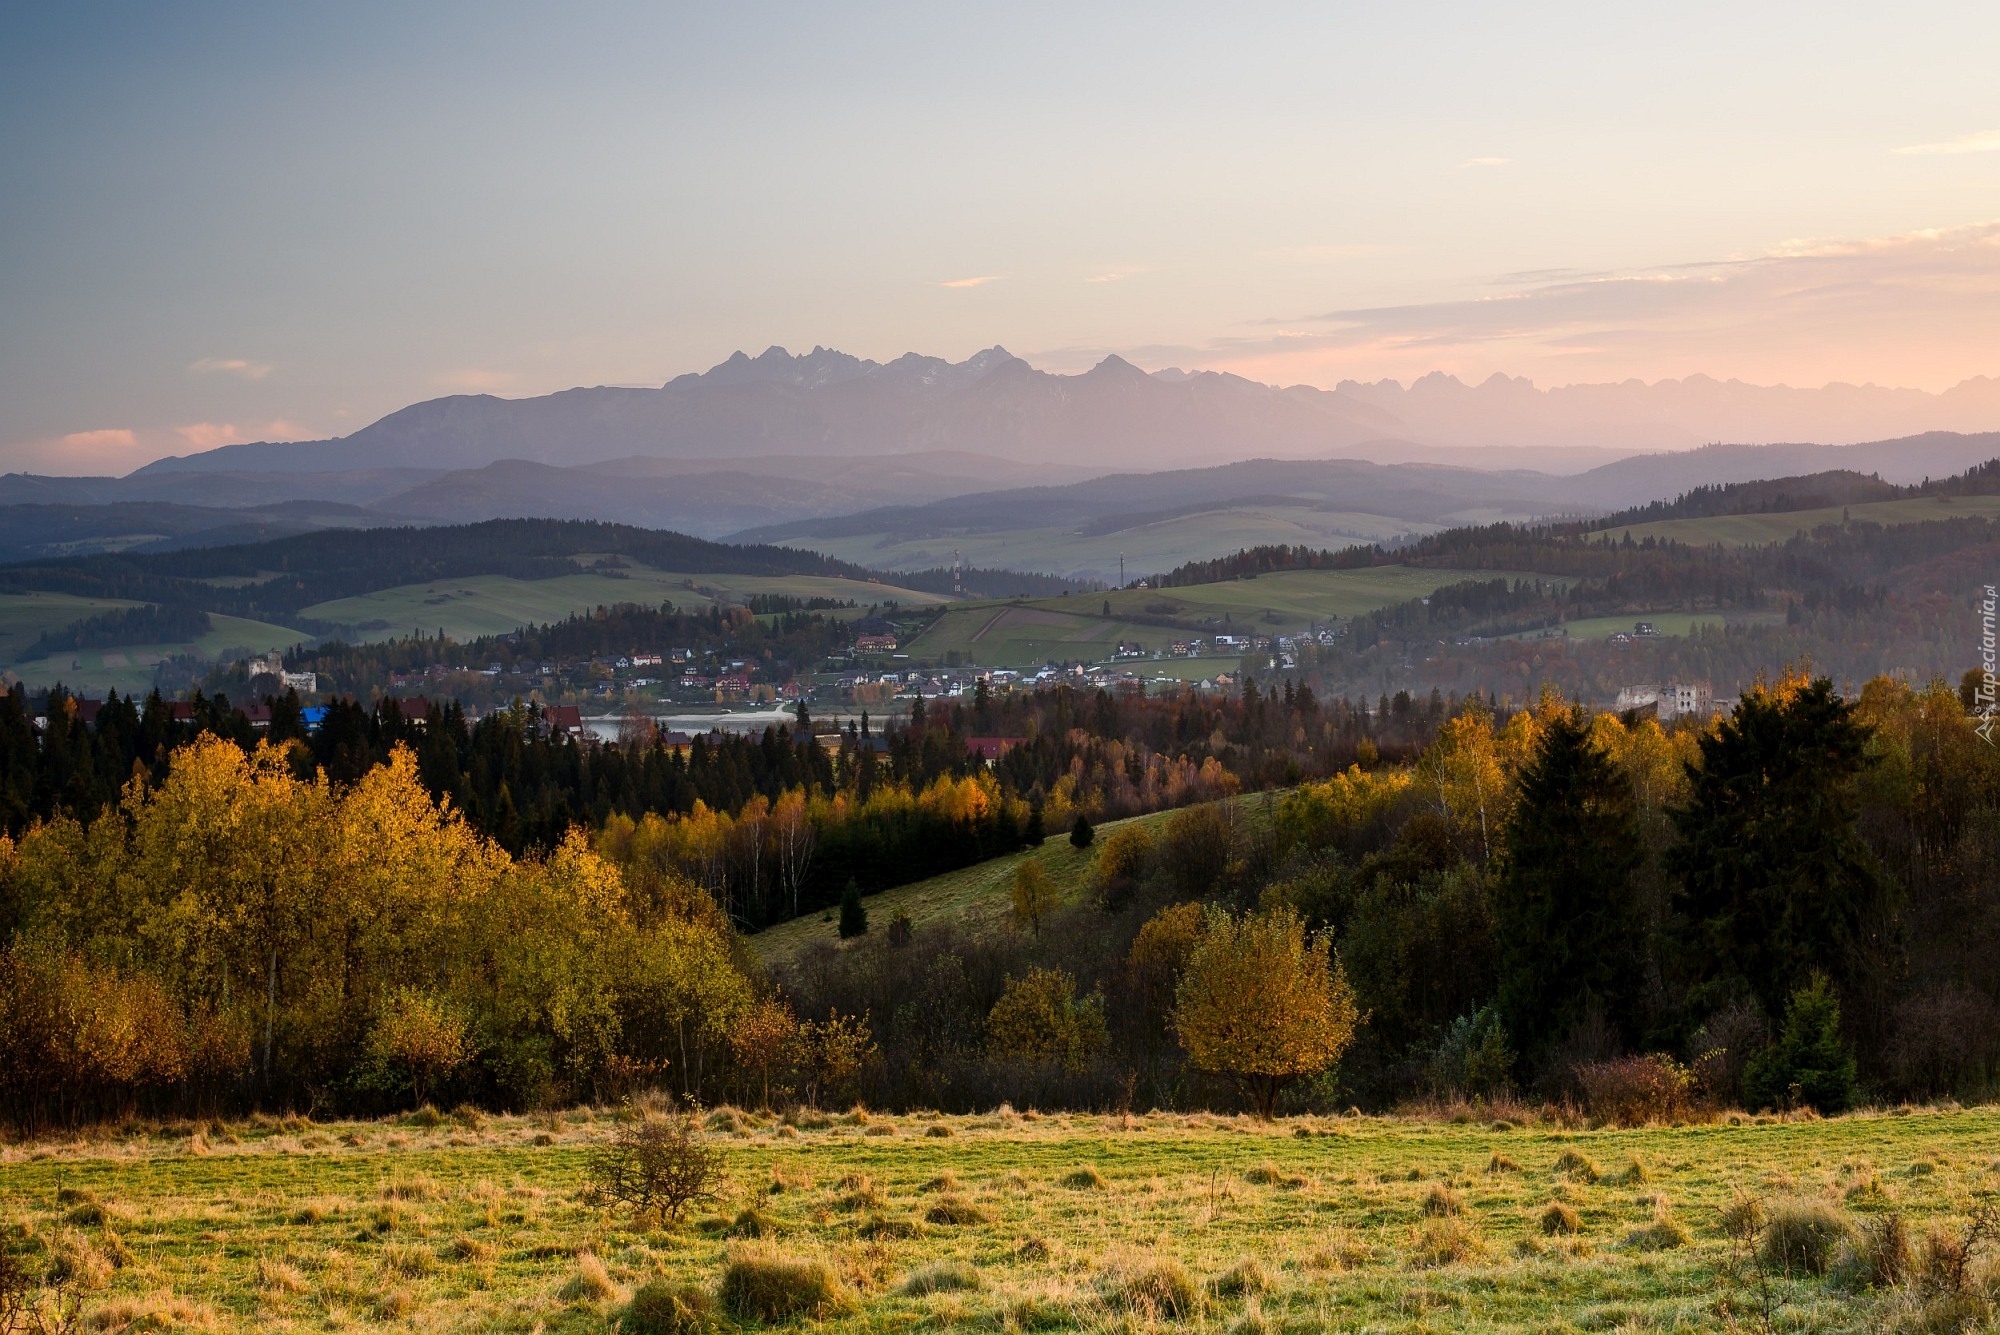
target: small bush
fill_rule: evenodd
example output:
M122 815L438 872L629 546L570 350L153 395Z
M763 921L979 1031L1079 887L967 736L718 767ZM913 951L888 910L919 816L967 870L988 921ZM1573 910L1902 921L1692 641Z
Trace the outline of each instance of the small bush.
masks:
M1272 1287L1271 1276L1256 1258L1244 1258L1221 1274L1210 1279L1207 1286L1209 1292L1220 1298L1233 1298L1262 1294Z
M1573 1149L1566 1149L1555 1161L1553 1168L1554 1174L1585 1183L1596 1183L1601 1177L1599 1169L1588 1157Z
M1075 1189L1102 1190L1109 1188L1107 1180L1099 1170L1093 1166L1083 1166L1062 1177L1062 1185Z
M1539 1216L1539 1224L1542 1234L1553 1236L1574 1236L1582 1231L1582 1222L1579 1213L1572 1206L1560 1201L1552 1201Z
M1421 1207L1424 1216L1435 1217L1457 1216L1464 1213L1464 1203L1462 1198L1443 1183L1434 1183L1425 1194Z
M922 1267L908 1275L900 1286L902 1293L911 1296L921 1296L935 1293L979 1290L983 1284L981 1276L969 1263L955 1259L936 1262Z
M444 1124L446 1117L433 1105L426 1103L401 1118L401 1125L421 1129L434 1129Z
M1694 1082L1693 1072L1662 1053L1578 1065L1573 1072L1590 1115L1600 1123L1621 1126L1639 1126L1684 1117L1690 1108Z
M621 1328L625 1335L706 1335L717 1325L714 1300L706 1291L691 1285L675 1285L663 1280L653 1280L637 1290L623 1317Z
M1161 1260L1121 1273L1115 1277L1109 1296L1121 1306L1163 1320L1179 1320L1196 1314L1200 1304L1200 1290L1186 1268L1176 1260Z
M1827 1274L1840 1249L1852 1234L1852 1226L1837 1208L1822 1200L1791 1200L1771 1206L1758 1251L1759 1260L1769 1269L1820 1276Z
M692 1203L713 1199L722 1177L722 1155L702 1139L693 1114L683 1112L663 1115L643 1114L637 1121L622 1126L610 1142L593 1150L585 1162L585 1202L598 1207L625 1206L642 1219L677 1222Z
M721 1305L738 1318L770 1322L850 1313L858 1309L855 1297L826 1261L794 1259L770 1251L744 1249L731 1254L720 1285Z
M956 1226L976 1225L988 1222L988 1216L974 1204L961 1198L948 1195L937 1199L925 1213L926 1221L935 1225Z

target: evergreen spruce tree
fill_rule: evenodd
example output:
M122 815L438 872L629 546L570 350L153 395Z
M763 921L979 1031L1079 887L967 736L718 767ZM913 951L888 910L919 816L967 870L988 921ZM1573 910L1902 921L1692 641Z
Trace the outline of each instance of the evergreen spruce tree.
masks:
M857 882L850 878L842 895L838 928L839 938L848 939L865 934L868 930L867 912Z
M1038 804L1031 808L1024 833L1024 843L1031 847L1040 847L1045 841L1046 835L1042 807Z
M1751 1060L1744 1073L1743 1092L1747 1107L1790 1109L1807 1105L1824 1114L1840 1113L1853 1105L1856 1091L1856 1061L1841 1037L1839 1003L1825 974L1815 972L1805 986L1792 993L1778 1040Z
M1629 1035L1636 1027L1643 930L1632 877L1644 857L1631 783L1589 736L1587 720L1572 713L1558 716L1548 726L1521 776L1518 801L1503 831L1505 859L1491 898L1499 969L1498 1009L1512 1037L1530 1058L1544 1052L1595 1006Z
M1094 839L1094 830L1085 816L1079 814L1076 818L1069 836L1069 840L1073 847L1080 850L1088 848Z
M1686 954L1696 987L1719 993L1744 984L1774 1016L1815 971L1828 972L1836 984L1854 979L1886 916L1888 889L1858 831L1854 780L1872 761L1866 751L1871 732L1823 678L1806 685L1747 693L1730 719L1699 741L1701 757L1686 804L1670 812L1681 839L1668 854L1667 867L1680 881L1678 903L1687 924Z

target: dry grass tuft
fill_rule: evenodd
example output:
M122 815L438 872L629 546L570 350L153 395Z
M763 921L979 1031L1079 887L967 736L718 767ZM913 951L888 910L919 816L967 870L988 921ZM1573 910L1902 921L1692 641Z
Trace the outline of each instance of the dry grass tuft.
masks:
M1272 1288L1272 1278L1262 1263L1254 1257L1247 1257L1240 1260L1227 1270L1209 1280L1206 1286L1209 1292L1219 1298L1234 1298L1262 1294Z
M492 1260L497 1250L489 1243L461 1234L453 1239L448 1249L448 1254L453 1260L463 1262L484 1262Z
M1650 1168L1635 1156L1618 1172L1609 1179L1613 1184L1626 1186L1641 1185L1650 1182L1652 1177Z
M948 1169L924 1182L918 1190L925 1193L936 1192L949 1192L958 1190L962 1184L955 1173Z
M915 1220L877 1215L870 1218L856 1229L858 1236L873 1241L906 1240L922 1236L923 1229Z
M282 1294L296 1294L305 1292L309 1286L306 1276L294 1265L269 1257L261 1257L257 1264L257 1280L260 1288L268 1292Z
M1176 1321L1195 1315L1199 1311L1201 1300L1200 1290L1186 1268L1176 1260L1162 1259L1114 1271L1105 1282L1105 1295L1113 1304L1155 1320Z
M1245 1173L1245 1181L1255 1185L1277 1185L1285 1181L1285 1176L1274 1162L1267 1161L1252 1168Z
M1492 1155L1485 1171L1489 1174L1499 1174L1516 1173L1520 1171L1519 1164L1509 1156L1496 1151Z
M668 1283L664 1280L653 1280L637 1289L619 1325L624 1335L705 1335L716 1328L715 1300L705 1291L692 1285Z
M1763 1228L1766 1220L1766 1213L1762 1200L1754 1196L1738 1193L1721 1213L1720 1223L1725 1235L1740 1241L1746 1241L1757 1235Z
M946 1195L936 1200L925 1212L925 1220L931 1224L951 1226L980 1225L988 1222L988 1215L977 1206L961 1197Z
M775 1322L797 1318L849 1314L859 1309L857 1299L827 1262L817 1259L800 1259L784 1256L767 1247L746 1247L731 1252L722 1279L720 1293L722 1305L732 1314L742 1319Z
M1832 1270L1847 1288L1891 1288L1904 1284L1914 1271L1916 1256L1907 1224L1899 1214L1891 1213L1863 1223L1843 1246Z
M1676 1249L1688 1245L1692 1240L1686 1229L1673 1218L1669 1201L1663 1195L1655 1198L1653 1218L1645 1225L1628 1233L1624 1246L1633 1250L1650 1252Z
M752 1206L739 1212L726 1230L726 1236L741 1239L756 1239L774 1237L784 1231L777 1220Z
M1483 1258L1487 1247L1475 1226L1464 1217L1441 1217L1427 1220L1419 1230L1412 1246L1411 1261L1420 1268L1438 1268Z
M1539 1216L1539 1227L1543 1234L1553 1236L1573 1236L1582 1232L1582 1223L1580 1215L1572 1206L1560 1201L1552 1201Z
M577 1254L577 1271L560 1291L560 1297L569 1302L610 1302L618 1296L618 1289L603 1261L593 1253L586 1251Z
M1108 1181L1095 1166L1083 1166L1065 1175L1060 1181L1063 1186L1075 1189L1103 1190L1108 1188Z
M1566 1149L1556 1160L1552 1169L1554 1174L1584 1183L1595 1183L1600 1180L1601 1174L1598 1168L1588 1157L1573 1149Z
M925 1136L932 1138L950 1138L956 1134L954 1128L944 1123L934 1123L926 1129Z
M179 1328L208 1329L215 1325L214 1313L208 1308L167 1291L143 1297L122 1297L112 1299L92 1310L85 1320L86 1328L108 1332L170 1330Z
M409 1278L420 1278L429 1274L436 1269L437 1258L429 1248L416 1245L393 1244L384 1248L382 1255L382 1264L385 1270Z
M961 1260L951 1259L928 1264L910 1273L899 1286L901 1292L912 1297L945 1292L975 1291L983 1287L983 1281L978 1271L970 1264Z
M1465 1205L1462 1197L1444 1183L1434 1183L1426 1193L1421 1204L1421 1211L1425 1216L1436 1217L1456 1216L1464 1213Z
M1843 1244L1847 1242L1854 1229L1839 1209L1822 1199L1796 1199L1776 1203L1770 1208L1757 1253L1763 1264L1774 1270L1818 1276L1826 1274Z

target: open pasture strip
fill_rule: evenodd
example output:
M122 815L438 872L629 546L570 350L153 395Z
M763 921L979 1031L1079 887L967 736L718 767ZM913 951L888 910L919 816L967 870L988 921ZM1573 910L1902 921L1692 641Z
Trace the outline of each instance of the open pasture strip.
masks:
M1015 1114L808 1114L791 1121L721 1109L708 1118L728 1165L721 1195L676 1227L654 1227L585 1207L577 1195L587 1151L617 1124L608 1111L486 1119L477 1130L334 1122L297 1135L213 1127L206 1141L156 1135L8 1148L0 1173L0 1209L100 1276L90 1304L99 1314L174 1313L227 1330L357 1328L604 1330L651 1278L714 1289L729 1261L747 1254L826 1261L855 1305L825 1317L828 1330L880 1331L971 1323L994 1329L1225 1328L1509 1331L1724 1328L1759 1298L1721 1215L1738 1195L1824 1200L1858 1221L1899 1212L1919 1235L1935 1219L1960 1219L1995 1189L2000 1117L1992 1108L1600 1132L1371 1117L1295 1118L1271 1124L1211 1114ZM1889 1300L1816 1278L1775 1276L1769 1288L1787 1330L1870 1330ZM1540 1216L1558 1200L1575 1212L1575 1233L1545 1234Z

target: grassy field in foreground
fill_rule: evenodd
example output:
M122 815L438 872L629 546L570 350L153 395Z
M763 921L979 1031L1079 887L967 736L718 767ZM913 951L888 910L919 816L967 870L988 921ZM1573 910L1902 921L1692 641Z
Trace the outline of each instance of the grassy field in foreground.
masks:
M1844 512L1849 520L1889 526L1965 517L2000 518L2000 496L1969 496L1961 497L1928 497L1868 503L1803 511L1664 520L1605 530L1599 537L1620 542L1628 535L1637 543L1649 537L1694 545L1759 545L1785 541L1797 533L1806 532L1825 524L1842 522Z
M1818 1200L1851 1224L1901 1214L1919 1237L1934 1221L1959 1220L1995 1184L2000 1112L1976 1109L1619 1131L1350 1117L1258 1123L1208 1115L994 1115L805 1117L796 1127L722 1110L709 1119L728 1157L723 1195L676 1229L654 1229L584 1207L577 1196L584 1151L616 1128L612 1112L469 1120L426 1129L387 1122L213 1126L7 1149L0 1163L0 1212L31 1229L95 1282L88 1315L95 1329L606 1331L636 1287L657 1276L714 1290L732 1255L761 1252L828 1262L856 1306L823 1322L834 1332L956 1327L995 1330L1429 1331L1546 1332L1762 1329L1760 1288L1721 1223L1737 1194ZM1882 1331L1908 1296L1846 1287L1837 1278L1776 1276L1767 1290L1779 1331ZM1145 1278L1188 1281L1193 1309L1175 1320L1145 1302ZM1577 1232L1548 1234L1539 1221L1556 1201L1574 1213Z

